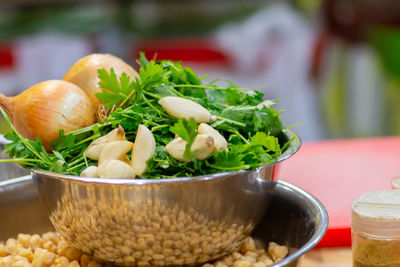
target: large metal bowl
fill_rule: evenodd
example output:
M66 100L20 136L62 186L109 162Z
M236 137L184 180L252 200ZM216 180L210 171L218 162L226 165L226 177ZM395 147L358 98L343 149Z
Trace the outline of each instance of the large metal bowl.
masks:
M40 170L33 170L32 175L40 197L47 204L49 217L56 230L74 246L98 260L123 265L179 265L208 262L237 249L243 240L254 228L266 212L275 183L271 182L274 176L276 164L284 160L296 152L300 145L300 140L294 132L286 131L287 137L293 139L291 145L274 163L251 171L229 172L203 176L168 179L107 179L67 176Z
M288 246L290 248L288 256L277 264L271 265L275 267L288 266L296 266L299 257L309 250L319 242L323 236L328 226L328 218L326 210L320 202L308 193L286 182L279 181L273 183L276 185L272 191L270 205L267 212L251 235L255 238L260 240L266 243L271 241ZM55 231L47 216L46 207L40 202L34 185L30 176L26 176L19 178L0 182L0 212L1 216L0 225L0 241L4 241L9 238L16 237L18 233L39 234L49 231Z

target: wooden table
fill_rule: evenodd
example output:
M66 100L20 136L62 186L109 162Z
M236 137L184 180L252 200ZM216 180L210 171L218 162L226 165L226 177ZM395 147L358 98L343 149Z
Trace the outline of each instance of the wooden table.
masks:
M347 247L340 248L322 248L314 249L310 251L303 256L299 262L298 267L352 267L351 248Z

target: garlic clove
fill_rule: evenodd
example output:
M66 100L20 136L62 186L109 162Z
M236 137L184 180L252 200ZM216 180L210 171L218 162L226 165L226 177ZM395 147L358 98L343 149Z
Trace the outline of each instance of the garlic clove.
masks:
M57 80L48 80L35 85L14 97L7 97L0 93L0 105L7 113L12 121L13 125L20 134L29 139L34 140L39 136L43 145L48 151L51 150L51 142L55 140L59 135L59 130L63 129L65 133L92 125L95 121L95 113L89 97L80 88L73 84L65 81Z
M160 99L158 102L164 109L169 115L175 118L183 118L188 119L193 118L197 123L208 122L215 120L215 116L212 116L210 112L202 106L190 100L184 98L171 96L167 96Z
M139 125L136 137L134 146L132 152L132 158L131 165L134 170L137 176L141 176L147 168L147 161L154 155L156 147L156 143L153 135L149 129L143 125Z
M124 157L118 159L121 161L129 165L131 165L131 161L128 156L124 156Z
M180 161L184 162L188 161L184 156L185 146L186 148L186 142L181 138L179 137L174 139L165 146L165 151L169 153L172 157Z
M191 150L192 152L197 151L197 153L195 156L196 159L203 160L210 156L213 150L214 146L214 140L212 136L205 134L198 134L195 139L194 143L192 145Z
M127 179L131 179L135 178L135 174L134 171L129 164L126 163L116 159L110 159L112 160L107 160L100 164L98 168L98 173L101 179L102 178L114 178Z
M101 88L98 84L99 80L98 75L98 69L104 68L109 72L112 67L119 78L124 71L132 80L139 76L137 72L129 65L125 62L119 58L109 54L92 54L82 58L75 63L68 71L62 80L68 81L78 86L87 93L96 111L99 109L99 105L100 103L95 93L103 92Z
M98 167L94 166L90 166L88 167L84 170L81 172L80 176L87 177L97 178L99 177L98 172Z
M104 162L108 160L116 159L120 159L124 157L126 153L127 153L132 149L133 145L133 143L128 141L112 141L107 144L103 149L99 157L98 164L100 165Z
M207 134L198 134L195 139L191 147L191 152L197 151L194 157L195 158L200 160L204 160L212 154L214 147L214 141L213 137ZM185 162L189 160L184 157L184 153L187 143L182 138L178 137L173 140L165 146L165 150L174 158L180 161Z
M125 140L125 133L123 128L119 124L118 128L116 128L111 131L105 135L93 141L84 152L84 155L88 158L92 159L93 160L98 160L101 153L104 148L109 142L116 141L121 141Z
M198 133L201 134L207 134L213 137L214 141L214 145L213 154L214 154L222 150L226 150L227 152L227 141L224 137L223 135L222 135L215 129L209 125L205 123L201 123L198 128Z

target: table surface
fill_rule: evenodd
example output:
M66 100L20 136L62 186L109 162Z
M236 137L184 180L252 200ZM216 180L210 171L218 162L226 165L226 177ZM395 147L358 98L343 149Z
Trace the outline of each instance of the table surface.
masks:
M352 267L351 248L347 247L340 247L338 248L324 248L314 249L304 255L300 260L297 267Z
M391 181L400 171L400 137L382 137L380 138L329 140L318 142L303 143L299 151L290 158L282 162L278 170L278 178L289 182L307 191L319 199L327 209L329 217L329 224L327 232L317 247L345 247L351 245L350 219L352 201L362 194L371 191L391 189Z

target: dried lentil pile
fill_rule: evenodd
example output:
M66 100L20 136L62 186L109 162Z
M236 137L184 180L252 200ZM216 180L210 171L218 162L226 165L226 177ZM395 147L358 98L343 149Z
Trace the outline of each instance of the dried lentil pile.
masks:
M47 266L56 267L102 267L111 266L96 262L89 256L83 254L75 248L68 245L68 244L57 232L48 232L41 236L36 234L35 235L19 234L17 239L11 238L4 243L0 243L0 267L43 267ZM203 264L202 267L263 267L268 266L281 260L288 254L288 248L285 246L281 246L273 242L269 243L268 249L257 247L254 239L249 237L244 240L239 250L234 252L215 262Z

